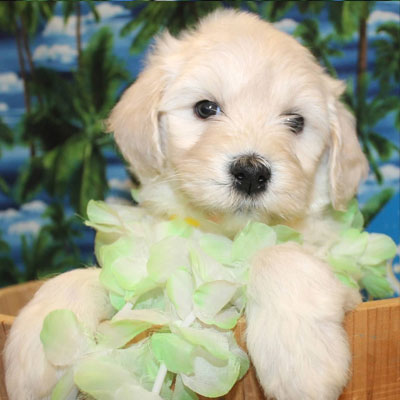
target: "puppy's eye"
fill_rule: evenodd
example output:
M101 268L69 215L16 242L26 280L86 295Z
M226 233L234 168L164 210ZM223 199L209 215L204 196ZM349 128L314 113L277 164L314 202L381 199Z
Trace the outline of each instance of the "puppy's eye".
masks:
M206 119L212 116L219 114L221 110L218 104L214 102L207 100L203 100L195 104L194 108L194 112L198 117L202 119Z
M304 127L304 119L301 115L297 114L284 114L283 116L284 118L283 123L288 126L291 131L296 134L297 134L301 133Z

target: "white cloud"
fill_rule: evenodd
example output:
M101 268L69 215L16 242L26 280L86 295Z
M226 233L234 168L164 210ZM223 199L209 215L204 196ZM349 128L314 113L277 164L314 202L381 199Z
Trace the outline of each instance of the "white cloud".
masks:
M397 166L393 164L388 163L380 167L380 172L382 173L385 182L391 181L398 180L400 179L400 168ZM372 183L376 181L375 175L371 172L368 177L366 183Z
M386 180L399 180L400 178L400 168L397 166L393 164L386 164L382 166L380 170Z
M22 205L21 210L27 211L31 211L38 212L44 211L47 206L45 202L38 200L36 200Z
M7 103L1 102L0 103L0 112L4 112L8 111L9 108Z
M131 181L128 179L122 180L114 178L113 178L107 182L110 188L115 189L123 190L127 190L129 191L132 187Z
M77 18L75 15L71 15L68 19L66 23L64 23L64 18L61 16L53 16L48 22L43 32L43 36L61 35L74 36L76 35L76 30ZM86 30L85 23L91 18L84 16L81 19L81 33L84 33Z
M11 218L16 216L17 214L18 216L18 210L12 208L8 208L8 209L0 211L0 217L5 218Z
M31 220L32 221L28 221L18 222L9 226L8 233L8 234L12 235L12 234L16 235L27 234L37 234L39 231L41 226L37 221Z
M21 92L23 89L23 83L22 79L18 77L18 75L14 72L7 72L3 73L0 73L0 92Z
M76 59L77 55L77 50L68 45L63 45L58 44L50 46L44 45L40 45L34 50L33 59L41 61L59 61L63 63L71 63Z
M124 205L128 205L132 206L132 201L128 200L127 199L113 196L110 196L106 198L105 201L107 204L115 204Z
M108 3L102 3L96 6L96 9L100 15L100 16L102 20L107 19L109 19L118 16L125 15L129 14L129 11L123 7L119 5L111 4L107 2Z
M289 32L293 32L296 27L297 27L298 23L292 19L286 18L274 23L273 22L274 27L282 31Z
M391 21L399 22L400 20L400 15L394 12L387 11L375 10L369 16L368 20L368 24L373 24L386 22Z

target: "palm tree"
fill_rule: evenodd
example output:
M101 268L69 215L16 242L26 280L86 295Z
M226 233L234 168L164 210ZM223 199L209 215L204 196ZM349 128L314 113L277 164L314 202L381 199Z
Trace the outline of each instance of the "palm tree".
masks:
M49 222L43 226L35 237L21 236L22 246L22 256L25 268L19 275L19 281L25 281L44 277L50 274L63 272L69 269L81 266L82 262L80 252L75 240L81 233L79 228L80 224L76 216L66 217L64 211L64 206L60 203L52 203L45 211L42 216L49 219Z
M29 113L30 107L30 97L29 90L27 82L27 76L25 66L25 62L23 54L23 42L21 28L21 21L19 16L22 12L24 5L18 2L0 2L0 22L1 30L14 34L16 39L19 64L21 75L23 82L24 92L25 108Z
M392 96L379 96L369 102L367 98L367 90L370 82L370 78L367 74L367 53L368 49L367 36L367 23L368 17L375 4L374 0L370 2L365 1L353 2L330 2L328 5L329 19L333 24L337 35L340 40L351 38L354 33L358 31L358 49L356 73L355 90L348 84L348 90L344 97L345 100L355 114L357 123L357 132L362 144L365 153L378 182L381 183L383 179L379 169L379 160L387 160L390 156L393 150L398 151L397 147L391 142L375 131L374 129L378 122L389 112L395 109L399 104L398 100ZM301 11L305 11L309 10L306 2L300 2L298 6ZM309 2L311 8L313 2Z
M204 15L219 7L223 6L223 2L215 1L202 1L198 2L180 1L175 2L131 2L123 3L124 6L131 9L138 14L121 29L121 35L125 36L132 32L138 30L131 44L131 51L138 53L142 52L148 44L151 38L164 28L167 28L173 34L177 34L183 29L192 26ZM233 1L232 4L235 6L243 2Z
M2 236L2 232L0 230L0 286L6 286L12 284L19 283L19 275L17 267L14 262L10 253L11 251L10 247L7 242L3 240Z
M113 54L113 35L109 29L103 28L92 37L87 47L82 53L82 58L85 68L79 69L69 80L61 79L57 71L39 70L32 89L43 92L44 105L35 109L27 120L25 128L34 135L46 151L43 155L32 159L21 174L17 183L15 194L19 202L25 201L44 187L53 196L59 197L68 196L72 205L80 215L85 216L87 203L91 198L103 199L108 186L105 171L106 164L103 154L103 147L108 146L113 149L112 137L104 133L103 122L116 100L117 89L128 76L120 61Z
M21 76L23 82L24 94L24 100L26 112L30 114L32 105L31 98L31 93L28 80L34 76L34 66L29 44L29 36L35 33L38 29L39 23L42 18L48 19L52 15L52 11L55 3L50 1L45 2L25 1L15 2L7 1L0 3L0 25L4 31L14 34L16 41L18 58ZM35 145L33 140L29 139L30 152L32 157L35 155ZM26 65L25 57L29 63ZM40 94L38 98L40 101Z
M76 43L78 58L78 65L80 69L82 66L82 52L81 29L81 14L82 16L81 7L81 1L62 1L62 12L64 16L64 23L67 23L68 19L74 12L76 16ZM95 19L96 22L99 22L100 18L99 14L96 9L94 1L90 0L86 0L85 2L88 6Z
M6 145L9 146L13 144L13 137L11 129L3 122L1 118L0 119L0 145ZM9 194L10 190L7 183L6 182L1 176L0 179L0 191L1 191L6 194ZM0 147L0 158L2 154L1 151L1 146Z
M386 35L376 40L373 45L376 49L376 63L374 71L374 76L379 80L380 86L380 94L386 97L388 93L395 95L392 88L398 88L400 84L400 71L399 67L400 63L400 24L393 22L387 22L380 25L377 29L377 33L382 33ZM394 106L394 110L396 110L396 116L395 123L397 130L400 130L400 99L398 96L394 96L394 101L398 100Z
M342 55L342 52L336 49L332 45L335 34L329 34L324 37L321 36L317 20L313 19L306 19L298 25L293 35L300 37L304 45L309 48L316 58L325 66L327 70L332 76L337 77L336 71L329 59L330 57Z

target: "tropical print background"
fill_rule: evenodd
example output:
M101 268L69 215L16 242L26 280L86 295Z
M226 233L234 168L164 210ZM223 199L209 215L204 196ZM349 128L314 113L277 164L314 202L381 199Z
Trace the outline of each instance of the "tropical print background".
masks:
M154 34L166 27L174 34L195 23L198 18L218 7L235 7L257 13L280 29L294 35L309 48L330 73L348 82L348 91L343 98L358 118L358 135L370 163L370 174L360 189L359 202L369 231L387 233L398 245L400 236L400 166L399 157L400 99L399 95L400 75L400 3L396 1L299 2L291 1L162 2L28 1L2 2L0 6L0 286L37 278L93 263L93 232L82 224L88 199L104 199L108 202L130 202L130 188L137 183L127 172L110 136L104 133L103 121L123 90L134 80L141 68L144 55ZM397 257L388 278L398 293L400 268Z

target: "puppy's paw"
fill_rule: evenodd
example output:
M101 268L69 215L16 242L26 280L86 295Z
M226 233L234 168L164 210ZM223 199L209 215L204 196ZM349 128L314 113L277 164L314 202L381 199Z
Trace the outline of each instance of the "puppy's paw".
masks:
M263 250L254 260L250 276L247 315L247 346L261 384L268 395L278 400L333 400L338 398L348 379L348 373L351 357L346 334L342 324L347 296L345 288L336 278L328 265L307 253L299 246L288 243Z
M30 302L25 306L16 319L12 326L5 346L4 357L6 372L6 385L10 400L35 400L44 399L50 396L52 388L63 373L63 369L57 368L48 362L45 356L40 338L43 321L49 312L58 309L69 309L76 313L79 320L83 321L89 330L94 330L99 322L112 316L113 310L109 302L107 293L98 280L100 270L96 268L88 268L70 271L48 281L41 287Z

